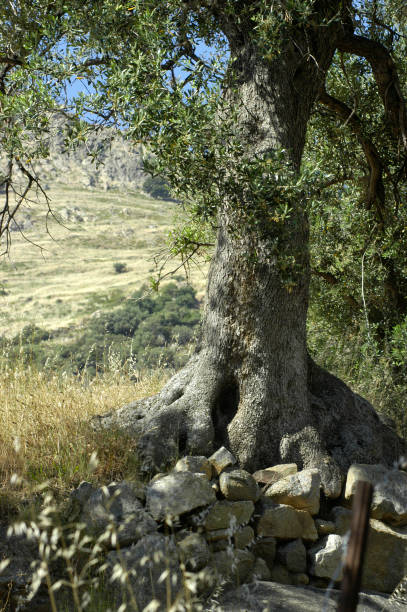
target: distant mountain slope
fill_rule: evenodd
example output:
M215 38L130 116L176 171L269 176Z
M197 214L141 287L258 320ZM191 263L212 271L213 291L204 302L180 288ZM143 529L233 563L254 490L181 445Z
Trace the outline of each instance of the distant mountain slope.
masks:
M116 189L120 191L133 190L140 190L147 176L143 171L141 148L132 145L119 130L111 128L101 128L97 131L90 131L85 142L74 148L68 148L66 144L66 131L69 124L67 119L54 119L49 133L44 134L44 142L49 148L49 156L44 159L35 159L31 162L23 160L29 169L35 171L45 187L57 184L71 186L75 185L81 188L93 188L105 190ZM0 176L7 175L7 160L0 150ZM24 185L26 181L15 167L13 173L15 183L20 176ZM28 143L26 156L30 156L30 147ZM4 192L4 186L0 190Z
M121 190L133 189L140 189L147 175L143 171L143 166L139 147L132 146L119 131L114 131L110 128L105 128L90 134L86 144L82 144L75 149L67 151L64 142L63 123L59 122L54 130L50 143L50 156L35 165L43 181L51 183L57 182L68 185L77 185L83 187L94 187L99 189L108 190L113 188ZM90 154L97 154L97 163L93 162Z

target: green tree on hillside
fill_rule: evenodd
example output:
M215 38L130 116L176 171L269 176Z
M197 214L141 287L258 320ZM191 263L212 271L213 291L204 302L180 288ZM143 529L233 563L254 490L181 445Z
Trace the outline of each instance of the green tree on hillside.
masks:
M144 181L143 186L144 191L151 195L154 198L167 200L171 200L171 195L168 186L162 178L158 176L150 176Z
M128 137L150 145L149 168L170 183L173 193L188 205L190 214L211 222L217 233L215 252L212 260L201 340L193 359L166 386L156 398L129 407L126 422L141 434L139 448L147 460L159 464L178 449L201 454L222 443L230 446L242 465L251 469L284 460L321 468L325 490L335 496L343 473L351 462L392 462L401 448L395 433L382 424L371 406L310 360L307 349L306 322L310 273L308 214L309 203L317 223L325 223L323 202L325 182L338 181L337 194L346 199L352 181L362 179L360 171L349 177L342 171L356 166L343 146L340 164L327 174L310 163L302 163L308 128L317 100L353 129L359 140L350 151L362 149L369 166L359 208L368 216L372 235L384 227L383 194L385 174L374 152L381 147L397 186L404 182L407 123L402 81L382 31L403 30L406 16L393 1L373 3L373 7L349 0L244 1L240 0L137 0L131 4L109 0L72 3L64 9L70 25L65 35L79 66L89 66L85 75L98 89L86 102L78 100L76 114L92 108L97 115L118 120L128 128ZM353 100L348 67L356 68L355 83L368 82L371 133L364 134ZM329 259L316 270L323 278L332 273ZM316 130L314 149L310 133L310 153L325 143ZM343 81L334 81L337 63L345 67ZM340 88L348 84L351 92L345 101L340 100ZM326 148L339 144L334 130ZM327 208L327 216L334 216L333 196ZM212 49L212 53L200 52L202 42ZM335 82L338 98L327 90ZM191 236L191 249L201 245ZM381 119L376 111L377 104L384 109ZM385 137L378 133L383 123L386 129ZM366 94L363 86L356 99ZM370 117L367 109L360 120Z

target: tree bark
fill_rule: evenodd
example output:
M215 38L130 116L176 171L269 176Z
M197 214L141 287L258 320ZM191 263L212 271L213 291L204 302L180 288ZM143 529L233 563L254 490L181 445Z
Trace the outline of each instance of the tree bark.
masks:
M344 472L352 462L390 462L396 457L401 444L395 434L381 422L371 406L353 393L340 381L317 367L308 356L306 338L309 276L308 229L304 202L298 201L293 204L290 216L283 224L260 224L260 230L249 226L241 227L233 208L226 200L219 214L219 228L216 247L210 270L200 346L186 367L173 377L157 396L131 404L114 413L95 419L98 424L104 426L118 425L139 435L139 450L145 465L157 468L178 453L209 454L222 445L228 446L245 469L255 470L277 463L295 461L302 467L317 466L322 472L325 492L333 497L339 495ZM254 46L237 36L232 42L232 55L238 59L234 64L234 83L240 102L239 126L251 155L261 155L281 146L285 148L295 169L299 169L309 116L335 49L335 30L328 28L317 30L308 55L302 49L310 49L310 36L297 36L296 45L290 44L280 56L271 62L264 60ZM295 284L287 286L280 263L280 255L292 255ZM272 210L276 202L268 202L268 210ZM277 239L280 252L274 251Z

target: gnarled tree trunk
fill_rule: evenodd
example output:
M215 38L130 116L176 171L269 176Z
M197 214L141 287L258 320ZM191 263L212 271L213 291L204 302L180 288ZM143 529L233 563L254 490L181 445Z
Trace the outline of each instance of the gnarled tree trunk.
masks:
M297 201L282 231L277 223L259 231L253 227L236 228L236 216L226 202L219 214L219 228L216 247L210 270L200 347L185 368L175 375L157 396L136 402L114 413L97 418L101 426L115 424L140 435L139 448L145 461L158 467L177 452L208 454L221 445L229 447L244 468L253 470L280 462L295 461L302 466L317 466L322 470L325 492L334 496L339 494L342 475L351 462L391 462L400 452L399 440L392 430L382 424L372 407L349 390L342 382L317 367L307 355L306 322L309 284L308 233L304 202ZM279 146L287 150L294 168L299 168L309 116L334 50L334 30L327 28L313 40L312 52L308 57L298 50L311 43L298 37L298 48L291 45L271 63L262 59L250 44L237 41L231 53L238 58L234 65L237 75L234 82L241 100L240 127L252 155L268 152ZM294 256L295 283L289 287L285 282L274 244L279 235L284 255Z

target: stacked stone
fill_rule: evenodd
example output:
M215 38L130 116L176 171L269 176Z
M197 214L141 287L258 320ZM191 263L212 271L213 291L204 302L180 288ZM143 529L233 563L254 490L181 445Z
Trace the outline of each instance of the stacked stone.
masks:
M107 565L111 567L124 555L133 568L153 550L171 559L172 580L181 582L181 570L198 573L204 570L225 580L240 584L254 579L267 580L293 585L324 584L331 580L340 581L342 577L341 562L350 521L350 507L357 480L371 480L376 486L372 507L371 529L364 571L363 587L390 593L407 572L407 473L397 470L388 470L382 466L352 466L348 474L345 490L341 497L341 491L321 491L321 478L317 469L298 470L295 464L279 465L251 474L237 467L236 458L223 446L210 457L183 457L169 474L158 474L147 486L126 482L110 485L102 490L83 482L72 494L72 501L78 504L77 517L96 535L110 529L121 551L107 553ZM142 568L138 568L136 581L139 585ZM164 570L158 566L157 576Z
M290 585L327 585L331 579L337 582L342 578L341 563L350 522L350 508L357 480L371 480L375 486L369 537L362 584L365 589L391 593L407 572L407 473L398 469L390 470L382 466L355 465L350 468L344 490L321 490L321 478L317 469L298 470L295 464L278 465L251 474L237 466L236 458L223 446L209 458L192 456L182 458L169 474L157 474L148 485L124 482L97 489L88 483L82 483L71 495L70 519L84 523L95 537L105 533L107 575L113 577L120 563L131 569L128 574L140 610L151 602L153 583L155 599L168 602L168 583L162 576L171 576L171 591L175 599L185 587L185 576L195 576L198 594L209 590L218 580L240 584L255 580L272 581Z

